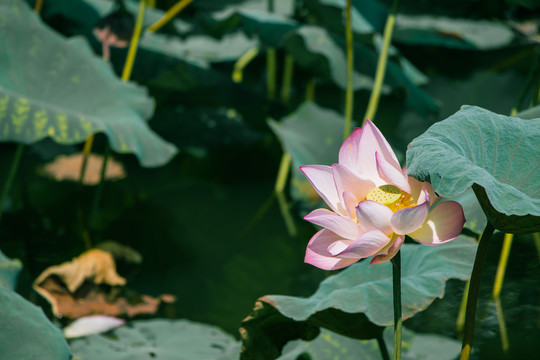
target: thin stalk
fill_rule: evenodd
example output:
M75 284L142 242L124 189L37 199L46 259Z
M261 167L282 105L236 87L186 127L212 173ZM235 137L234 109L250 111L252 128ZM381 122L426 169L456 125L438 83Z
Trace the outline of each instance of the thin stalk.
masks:
M296 236L297 232L295 224L291 213L290 208L284 193L282 192L276 194L280 208L280 211L283 217L289 235L292 237Z
M353 67L354 63L353 54L353 36L351 22L351 6L352 0L347 0L345 13L346 21L346 27L345 31L346 35L346 45L347 67L347 82L345 98L345 115L344 140L348 137L351 131L353 112L354 93L353 86L353 74L354 70Z
M274 8L275 8L274 4L274 0L267 0L267 8L268 12L274 12Z
M467 307L464 332L461 355L460 360L468 360L470 357L474 332L476 308L480 282L481 274L486 257L490 241L495 229L492 224L488 221L479 242L471 276L469 289L467 297Z
M379 349L381 353L381 356L383 360L390 360L390 357L384 339L383 334L384 333L380 332L376 339L378 343Z
M256 57L259 52L259 47L253 47L244 53L235 63L233 69L232 78L235 83L240 83L243 79L243 71L246 66Z
M387 65L388 54L394 27L399 4L399 0L393 0L392 9L387 19L384 31L384 35L383 45L380 52L377 67L373 89L371 93L366 113L363 119L364 123L366 119L374 120L377 110Z
M311 78L306 85L305 98L306 102L314 102L315 100L315 82L316 82L315 78Z
M533 235L535 244L536 246L539 259L540 261L540 233L534 233Z
M503 244L495 278L493 290L493 297L497 299L500 295L501 290L504 278L507 265L511 247L513 240L513 234L505 234Z
M504 315L501 302L499 297L495 297L494 300L496 308L497 315L500 332L501 343L502 347L503 353L506 354L509 347L509 343L506 325L504 317Z
M80 186L81 188L84 183L84 179L87 167L88 160L91 150L94 138L94 134L90 134L87 138L84 145L83 151L83 155L80 173L79 178L79 188Z
M398 251L396 255L391 260L392 265L393 285L393 296L394 318L394 360L401 360L402 329L402 315L401 292L401 251Z
M467 297L468 291L470 284L470 280L468 280L465 286L459 311L456 324L456 329L458 336L459 339L462 340L462 333L465 321L465 316L467 305Z
M121 77L123 81L128 81L131 75L140 37L141 35L144 16L145 10L145 5L147 0L141 0L134 30L130 43L128 52Z
M278 193L282 193L284 189L289 172L290 168L291 161L292 159L289 153L285 152L284 152L282 156L275 185L275 192Z
M267 77L267 98L270 100L274 100L276 96L276 87L277 89L276 80L276 68L277 56L275 48L268 48L266 55L266 65L267 69L266 73Z
M155 32L165 25L170 21L188 5L194 0L181 0L169 9L160 19L150 26L147 30L150 32ZM141 0L141 3L145 2L145 0Z
M16 148L14 157L5 182L0 197L0 221L2 216L5 201L10 190L18 168L20 163L20 159L21 159L24 148L24 144L18 144Z
M155 8L156 4L156 0L147 0L147 3L148 7Z
M294 57L288 54L284 57L284 65L282 83L281 94L281 98L282 102L286 107L289 103L290 99L291 87L294 69Z
M98 210L103 190L108 162L110 155L110 146L106 142L103 157L103 162L100 174L100 181L97 188L93 198L92 208L90 216L90 226L93 227Z
M34 7L34 11L39 14L41 11L43 3L43 0L37 0Z

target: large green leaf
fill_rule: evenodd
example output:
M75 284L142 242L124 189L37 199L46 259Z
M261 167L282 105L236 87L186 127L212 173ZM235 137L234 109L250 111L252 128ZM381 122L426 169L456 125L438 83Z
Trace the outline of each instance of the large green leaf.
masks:
M307 354L311 360L325 360L329 359L350 360L381 360L381 354L377 340L358 340L345 337L327 330L322 330L319 336L312 341L308 342L300 340L293 341L289 343L284 347L282 355L276 360L297 360L303 354ZM402 359L407 360L453 360L460 351L460 342L456 340L436 335L415 333L403 327L402 354ZM392 328L386 328L384 332L384 337L388 352L392 355L393 349L393 332Z
M4 359L31 359L54 360L71 359L71 354L69 348L60 330L53 325L46 317L41 309L32 304L14 292L0 286L0 320L2 324L0 327L0 341L1 357Z
M310 298L300 298L288 296L272 295L262 297L258 300L262 305L257 306L248 320L260 318L258 322L251 321L249 325L251 337L257 337L256 332L267 332L265 320L269 317L259 316L258 311L269 312L268 306L272 306L284 317L290 319L291 324L306 323L323 327L350 337L365 338L376 335L375 329L365 334L358 334L360 326L352 326L359 323L359 316L365 316L372 323L381 326L388 326L393 323L392 290L392 277L391 264L370 265L366 260L354 265L339 273L324 280L317 291ZM428 307L437 297L443 297L446 280L453 278L465 280L470 276L477 244L468 238L459 237L452 242L441 246L429 247L405 244L402 248L402 292L403 318L407 319ZM325 316L330 311L333 316ZM363 325L370 324L364 320Z
M184 320L169 320L158 319L154 320L147 320L133 321L127 326L119 328L114 331L114 338L101 335L94 335L76 340L71 343L71 348L74 354L82 360L105 359L111 360L146 359L181 360L217 360L237 358L239 350L238 343L232 336L215 327Z
M14 290L16 285L18 276L22 268L22 262L18 259L11 259L5 256L0 249L0 287L6 288L10 290Z
M540 183L540 148L537 143L540 136L540 119L526 120L496 114L478 107L466 106L447 119L433 125L423 134L411 142L407 151L408 173L416 178L431 182L436 192L445 197L452 197L464 193L469 187L473 188L488 219L497 229L509 233L522 233L540 231L540 191L538 187Z
M108 65L94 56L85 42L80 40L66 40L43 25L34 12L21 0L4 0L0 6L1 15L0 30L4 35L0 52L0 141L12 141L27 144L49 137L59 143L66 144L81 143L90 134L104 132L110 140L111 146L116 152L136 154L143 166L158 166L167 163L177 151L175 147L159 138L148 126L145 120L153 113L153 103L144 90L134 85L120 81L113 73Z
M409 44L420 45L434 45L464 49L477 49L481 50L492 49L502 47L510 44L514 38L513 31L506 24L484 20L456 19L445 17L423 16L414 16L401 14L397 17L395 33L393 37L395 41Z

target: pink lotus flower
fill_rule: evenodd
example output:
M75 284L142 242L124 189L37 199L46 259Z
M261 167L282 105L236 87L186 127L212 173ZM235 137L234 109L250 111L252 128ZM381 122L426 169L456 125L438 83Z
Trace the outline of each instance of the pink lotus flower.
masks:
M435 195L430 183L422 182L407 176L406 168L401 168L395 155L387 141L373 123L367 120L363 128L358 128L344 141L339 153L339 163L331 166L317 165L300 166L302 170L314 188L331 209L317 209L308 214L305 219L324 228L314 235L307 246L305 262L326 270L339 269L350 265L363 258L373 256L370 263L374 264L389 261L399 250L406 235L425 245L438 245L454 239L461 233L465 220L461 205L454 201L445 201L434 206L440 198Z

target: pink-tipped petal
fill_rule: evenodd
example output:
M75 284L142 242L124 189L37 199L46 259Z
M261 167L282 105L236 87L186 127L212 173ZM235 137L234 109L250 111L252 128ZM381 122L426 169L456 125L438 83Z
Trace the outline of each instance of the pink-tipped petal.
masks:
M370 265L377 264L389 261L390 260L395 256L400 249L404 241L405 236L398 236L393 242L384 253L375 255L370 262Z
M371 230L378 230L388 235L390 235L394 232L390 224L393 213L387 206L370 200L366 200L361 202L360 202L356 208L357 220L361 227L368 231Z
M462 231L465 219L462 207L460 204L454 201L444 201L435 206L429 213L423 225L417 230L408 234L410 237L419 242L426 245L438 245L455 239Z
M304 261L312 265L325 270L334 270L343 268L353 264L361 258L359 257L354 258L334 257L328 250L328 249L332 243L339 241L344 241L338 235L326 229L322 229L312 237L307 247Z
M359 234L359 228L357 223L351 219L335 213L326 209L316 209L304 217L304 219L314 224L324 227L342 237L346 239L355 239Z
M390 239L387 235L382 232L378 230L372 230L366 232L362 234L345 248L334 256L353 258L356 256L360 258L365 258L373 255L377 253L389 243Z
M307 165L299 167L316 191L332 210L339 213L338 207L340 198L336 189L331 166L317 165Z
M420 196L425 199L423 202L415 206L398 210L393 215L390 221L393 230L396 234L403 235L408 234L420 228L428 215L430 207L429 193L425 192Z
M352 192L357 199L363 199L375 186L374 182L368 179L362 178L356 175L344 166L339 164L333 164L332 167L335 182L337 190L339 195L346 191Z
M411 189L408 181L407 176L404 176L402 170L399 166L396 168L383 158L383 157L378 151L376 154L377 166L380 177L384 179L388 184L392 184L407 193L411 193Z

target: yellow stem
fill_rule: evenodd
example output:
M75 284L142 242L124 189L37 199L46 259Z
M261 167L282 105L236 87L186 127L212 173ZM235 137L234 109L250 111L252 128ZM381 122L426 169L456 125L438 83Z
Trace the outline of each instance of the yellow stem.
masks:
M493 298L498 298L499 297L503 282L507 265L511 247L513 239L513 234L505 234L499 262L497 269L493 290Z
M501 342L503 353L506 353L509 347L509 342L504 315L501 302L499 297L494 298L496 308L498 321L500 332Z
M267 68L267 98L274 101L276 94L276 64L277 60L276 51L274 48L268 48L266 55L267 64L266 62Z
M456 328L456 330L458 334L458 338L462 340L462 334L465 322L466 309L467 303L467 296L469 288L470 282L470 280L467 280L464 291L459 311L457 319Z
M284 60L284 66L282 82L281 95L281 99L284 105L288 105L290 99L291 87L294 69L294 57L287 54Z
M290 211L290 207L283 192L276 194L282 215L285 222L286 227L289 234L292 237L296 236L296 227L292 216Z
M306 91L305 98L306 102L311 102L315 101L315 78L311 78L313 79L309 80L306 86Z
M291 161L292 159L290 154L286 152L284 153L283 153L279 168L275 186L275 192L279 194L280 193L282 193L285 187L286 181L289 173Z
M87 138L84 145L82 162L79 179L79 186L82 186L84 183L84 179L86 171L88 159L89 156L92 148L94 138L94 134L90 134Z
M540 261L540 233L534 233L533 235L535 243L536 246L539 259Z
M35 4L34 11L39 14L41 11L43 3L43 0L37 0Z
M346 44L347 66L347 83L345 101L345 116L344 139L345 139L349 136L351 129L353 113L353 99L354 95L353 84L353 73L354 69L353 67L354 63L353 54L353 37L351 23L351 4L352 0L347 0L346 11L345 10L346 20Z
M377 110L387 65L388 54L395 22L399 0L394 0L392 11L388 16L384 31L384 39L382 48L379 56L373 89L371 93L366 113L363 119L364 123L366 119L374 120Z
M140 38L142 32L142 28L144 16L146 1L148 0L141 0L134 30L130 43L127 57L124 66L121 79L124 81L128 81L131 75L132 70L138 46L138 42Z
M158 30L166 24L171 20L181 11L194 0L181 0L172 7L157 21L148 28L149 33L150 32L154 32Z
M243 71L246 66L256 57L259 52L258 47L254 47L245 52L235 63L233 69L232 78L234 82L238 83L242 82L243 78Z
M156 0L147 0L147 5L152 8L155 8L156 4Z

